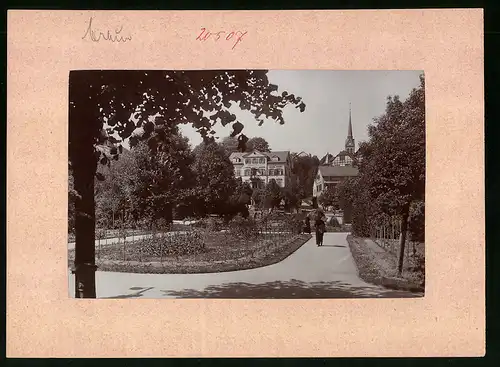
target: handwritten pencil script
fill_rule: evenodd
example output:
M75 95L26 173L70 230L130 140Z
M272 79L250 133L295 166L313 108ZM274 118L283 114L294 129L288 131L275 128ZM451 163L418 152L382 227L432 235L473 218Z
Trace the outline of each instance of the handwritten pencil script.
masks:
M130 35L125 37L121 33L123 30L123 25L118 28L115 28L114 32L108 30L104 34L102 31L98 31L93 28L93 17L90 17L87 29L82 39L89 39L94 42L105 41L121 43L124 43L128 41L131 41L132 37Z
M200 41L205 41L209 39L212 39L216 41L229 41L234 42L232 49L234 49L238 43L242 41L243 36L247 34L247 32L237 31L233 31L229 32L225 31L213 32L208 31L206 28L201 28L201 32L196 39Z

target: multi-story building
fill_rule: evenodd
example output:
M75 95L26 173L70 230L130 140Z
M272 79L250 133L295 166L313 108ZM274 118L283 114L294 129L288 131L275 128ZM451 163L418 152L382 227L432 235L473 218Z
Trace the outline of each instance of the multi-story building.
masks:
M348 132L345 144L345 149L341 151L335 156L329 153L326 154L320 161L320 165L314 182L313 191L313 196L317 198L329 187L335 188L334 187L343 180L349 177L353 177L358 175L357 160L355 150L355 142L352 131L351 109L349 107L349 115Z
M289 184L292 176L292 162L289 151L282 151L262 152L255 150L254 151L242 153L240 152L234 152L230 155L230 159L234 167L236 178L241 177L243 182L248 182L254 188L263 188L273 178L279 186L284 187Z
M345 179L349 177L354 177L358 175L358 171L357 167L351 166L319 166L317 176L316 176L313 188L313 197L319 197L323 192L329 188L334 188L341 182Z

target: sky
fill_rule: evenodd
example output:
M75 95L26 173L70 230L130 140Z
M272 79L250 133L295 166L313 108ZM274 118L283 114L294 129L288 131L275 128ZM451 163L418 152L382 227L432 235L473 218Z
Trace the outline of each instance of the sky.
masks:
M302 113L291 105L285 108L283 114L285 125L267 119L261 127L249 111L241 111L236 105L230 109L245 127L243 133L250 138L260 136L267 140L272 150L288 150L292 152L307 152L320 158L328 152L334 154L343 150L347 135L349 115L349 102L351 106L353 133L357 148L359 142L368 140L367 126L377 117L384 113L387 97L397 95L403 100L407 98L412 89L419 86L419 76L423 71L350 71L308 70L270 70L268 76L270 83L277 84L279 93L285 90L301 97L307 108ZM202 142L199 134L189 125L181 125L182 134L188 137L193 147ZM214 128L220 140L232 131L230 124L225 127L219 125Z

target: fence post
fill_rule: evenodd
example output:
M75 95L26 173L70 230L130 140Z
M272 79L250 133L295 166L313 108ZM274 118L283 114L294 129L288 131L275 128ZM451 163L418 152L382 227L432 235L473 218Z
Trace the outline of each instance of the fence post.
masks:
M101 233L99 229L96 230L96 231L98 239L98 247L97 258L100 259L101 245Z

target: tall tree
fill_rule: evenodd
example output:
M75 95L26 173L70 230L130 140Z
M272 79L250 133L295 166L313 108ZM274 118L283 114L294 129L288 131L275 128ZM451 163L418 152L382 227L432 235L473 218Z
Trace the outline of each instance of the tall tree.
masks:
M298 191L299 189L301 200L312 196L314 181L319 165L319 160L317 156L301 156L294 154L293 157L293 164L292 173L297 177Z
M271 150L269 144L264 138L260 137L252 137L254 138L250 138L246 144L247 144L247 148L249 151L256 150L262 152L270 152Z
M385 114L375 120L373 125L369 126L369 141L365 143L360 171L367 185L371 198L376 201L382 211L389 215L400 215L401 221L400 251L398 266L399 275L402 271L410 208L413 202L424 199L425 187L425 102L424 95L425 85L424 76L420 77L420 87L413 90L405 101L401 102L398 97L388 98Z
M301 194L299 190L298 184L296 180L291 180L285 187L282 191L282 195L285 202L285 208L290 211L294 209L298 209L300 205L301 201Z
M128 176L130 199L135 215L151 224L158 219L163 219L171 223L173 210L183 199L195 183L195 177L190 165L194 162L194 156L191 152L188 139L180 134L177 126L173 125L164 138L165 145L153 152L145 142L141 142L132 149L134 162L132 171Z
M127 188L128 176L133 166L132 154L128 149L123 149L122 153L119 160L111 160L108 165L99 165L97 171L100 176L106 177L105 181L95 180L96 221L103 227L115 226L117 216L123 221L125 218L124 211L129 209L129 197Z
M213 142L211 143L203 143L199 146L193 166L193 170L196 174L196 181L195 196L199 215L214 214L218 214L223 215L227 207L227 203L229 199L235 192L237 185L234 173L234 169L224 150L217 144Z
M236 186L233 195L230 196L225 206L221 212L225 219L228 221L238 214L242 215L242 217L247 218L249 215L248 205L251 203L252 190L250 186L247 182L243 182L240 178L236 180Z
M237 118L228 110L234 101L241 109L250 111L262 125L264 118L270 118L284 124L283 109L288 105L294 105L304 112L305 106L301 99L285 91L281 95L276 93L278 86L269 83L266 70L217 71L212 70L194 71L71 71L69 85L69 163L73 173L74 186L77 196L75 202L75 286L77 298L95 298L95 214L94 177L104 152L99 148L108 140L117 144L129 138L132 146L140 140L146 140L153 151L163 144L164 130L167 126L188 123L192 124L206 141L215 133L212 128L217 122L225 126ZM116 159L119 147L105 160ZM140 127L141 134L131 136ZM152 136L153 130L158 133Z
M281 188L274 179L271 179L268 183L265 188L264 195L265 195L264 200L264 205L272 210L280 205L280 203L283 198L283 193Z

